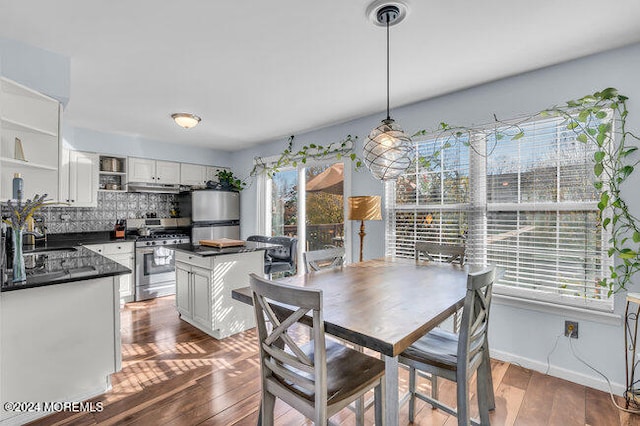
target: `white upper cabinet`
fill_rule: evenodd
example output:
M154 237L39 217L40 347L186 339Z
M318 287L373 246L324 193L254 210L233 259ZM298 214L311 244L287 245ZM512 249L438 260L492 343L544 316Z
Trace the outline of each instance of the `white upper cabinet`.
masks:
M180 163L175 162L163 161L156 161L156 182L164 184L180 184Z
M211 181L218 182L219 180L217 175L218 171L223 170L229 170L228 168L212 166L207 166L206 169L206 179L207 181Z
M129 157L128 160L128 178L129 182L159 183L163 184L180 184L180 163L167 161L163 161Z
M20 173L24 181L24 197L31 198L36 194L48 194L48 199L59 200L58 186L60 106L58 101L5 78L0 79L0 199L5 200L12 198L12 181L15 173Z
M69 162L69 197L68 202L77 207L97 207L97 197L99 162L99 158L98 154L75 151L70 151Z
M60 164L60 201L67 203L75 207L97 207L97 194L99 162L99 158L98 154L63 149Z
M204 185L206 182L206 175L207 167L202 165L183 163L181 165L180 184L192 186L197 185Z
M138 182L155 183L156 161L154 160L130 157L128 159L128 180L131 182Z

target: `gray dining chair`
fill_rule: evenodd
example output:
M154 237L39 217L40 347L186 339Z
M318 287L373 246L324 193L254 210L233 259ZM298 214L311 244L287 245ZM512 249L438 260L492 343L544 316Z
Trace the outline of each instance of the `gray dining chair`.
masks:
M458 263L462 266L465 260L465 245L444 244L422 241L416 241L415 246L415 258L416 262L422 261L423 257L430 261L436 261L448 263ZM453 315L453 332L457 333L460 325L461 315L457 310Z
M415 398L417 397L431 405L457 417L459 426L479 423L470 420L469 405L469 380L477 370L477 391L480 419L480 425L489 425L489 411L495 409L495 401L489 354L488 339L489 316L492 297L492 287L495 280L495 268L492 267L476 273L470 273L467 282L467 290L464 302L460 332L456 334L436 328L414 343L399 356L399 362L409 367L409 420L413 422L415 414ZM417 392L416 387L416 370L421 371L456 382L457 386L457 411L434 398Z
M318 272L322 270L339 268L344 265L345 252L345 248L327 248L322 250L308 251L303 253L303 257L305 266L305 273Z
M258 331L262 386L261 411L261 425L273 426L275 398L279 398L310 419L317 425L326 425L329 418L374 388L376 424L382 424L384 391L384 362L349 348L336 342L325 340L322 290L301 288L278 283L251 274L250 281ZM288 333L289 329L300 321L310 323L313 330L312 342L302 345L295 342Z

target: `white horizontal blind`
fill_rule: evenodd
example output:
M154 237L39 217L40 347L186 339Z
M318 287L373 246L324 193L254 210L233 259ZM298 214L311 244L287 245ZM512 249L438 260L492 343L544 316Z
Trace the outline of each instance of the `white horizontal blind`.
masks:
M597 193L593 186L593 163L594 145L576 141L574 132L566 129L566 123L560 119L549 119L523 124L520 129L505 130L506 137L499 140L491 136L487 142L488 149L493 149L493 153L487 157L487 238L486 245L487 261L500 267L505 271L495 291L574 305L586 305L598 308L596 301L606 299L606 290L597 285L609 269L605 246L606 239L598 222ZM521 131L525 135L516 141L509 137ZM602 304L603 309L610 309L610 300Z
M468 229L467 213L469 200L469 148L462 139L459 144L445 138L415 142L415 152L419 154L407 172L396 181L391 191L387 191L387 210L390 219L387 223L387 253L393 256L414 258L416 241L427 241L445 244L464 244ZM418 160L420 156L432 160L427 162Z
M609 235L603 231L598 220L597 193L593 186L593 145L576 141L574 131L566 129L566 122L556 117L498 129L496 133L481 130L473 136L473 150L464 140L449 147L446 141L435 139L416 142L416 151L426 155L441 151L441 155L426 165L416 162L396 183L387 186L387 254L402 257L414 257L414 241L421 240L448 243L467 244L467 262L478 264L495 264L505 272L494 291L504 294L562 304L608 310L612 309L612 300L607 298L607 290L596 285L608 272L610 261L606 253Z

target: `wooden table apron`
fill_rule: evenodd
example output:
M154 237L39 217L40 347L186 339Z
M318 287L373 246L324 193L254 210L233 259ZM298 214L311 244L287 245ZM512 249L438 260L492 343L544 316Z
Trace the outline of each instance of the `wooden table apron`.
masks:
M398 355L414 342L462 307L466 293L467 269L448 264L418 264L408 259L383 258L353 264L341 269L306 275L285 278L278 281L286 284L321 289L323 293L323 313L326 332L383 354L386 366L385 416L387 425L398 425L399 403L398 392L391 392L390 389L398 389ZM244 303L252 304L250 288L233 290L232 297Z

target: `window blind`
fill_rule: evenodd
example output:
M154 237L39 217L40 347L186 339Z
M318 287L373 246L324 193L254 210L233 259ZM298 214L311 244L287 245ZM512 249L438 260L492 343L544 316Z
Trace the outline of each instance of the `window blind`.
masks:
M593 145L577 141L573 131L567 129L565 121L557 117L489 130L483 129L466 139L436 138L414 142L416 151L431 161L416 161L396 183L387 185L387 254L402 257L413 257L415 241L419 240L466 245L467 261L473 264L494 264L504 271L495 288L497 293L569 305L605 310L612 310L612 300L598 283L608 272L611 262L607 255L609 234L600 227L597 207L598 195L593 186Z

